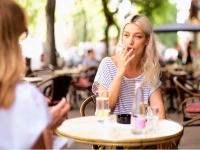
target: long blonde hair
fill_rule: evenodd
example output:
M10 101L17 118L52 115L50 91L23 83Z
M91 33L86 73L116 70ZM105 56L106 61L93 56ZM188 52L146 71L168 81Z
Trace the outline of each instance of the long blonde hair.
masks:
M19 37L27 28L27 21L26 16L23 10L15 1L11 0L0 0L0 108L6 108L10 107L14 100L15 96L15 88L17 84L20 80L20 76L25 73L25 63L23 59L22 52L19 43Z
M129 23L134 23L140 27L148 38L149 38L149 42L148 45L145 46L145 48L140 64L141 62L142 69L144 76L144 84L148 86L155 87L157 86L159 78L160 78L160 70L159 57L155 42L153 30L152 26L150 22L146 16L142 15L131 15L126 18L121 30L120 39L118 45L122 45L122 37L124 30L125 26ZM115 51L119 51L121 47L117 47L119 48Z

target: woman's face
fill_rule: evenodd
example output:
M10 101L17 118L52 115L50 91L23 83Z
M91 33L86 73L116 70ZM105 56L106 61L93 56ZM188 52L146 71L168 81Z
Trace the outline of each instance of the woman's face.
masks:
M130 23L125 26L124 31L122 36L122 40L123 46L127 46L128 47L127 50L133 49L132 55L133 54L138 55L142 55L145 47L148 43L148 40L145 34L137 25L133 23Z

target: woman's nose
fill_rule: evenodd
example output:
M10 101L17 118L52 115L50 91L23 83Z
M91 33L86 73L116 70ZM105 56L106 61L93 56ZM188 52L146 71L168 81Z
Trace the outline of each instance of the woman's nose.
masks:
M128 41L129 45L133 45L134 43L134 37L130 37Z

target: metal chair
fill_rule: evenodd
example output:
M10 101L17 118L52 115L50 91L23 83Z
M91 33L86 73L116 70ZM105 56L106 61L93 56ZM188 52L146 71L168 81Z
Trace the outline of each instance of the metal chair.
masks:
M199 99L200 101L200 93L197 92L199 92L194 86L190 84L192 82L189 82L183 78L175 76L173 79L176 86L177 94L178 94L178 98L180 105L183 116L182 122L183 126L189 126L196 125L200 125L200 124L195 122L200 121L200 104Z
M42 90L43 94L51 100L51 103L48 105L51 106L56 105L64 96L65 98L67 94L72 81L72 77L68 76L60 76L56 77L53 77L43 82L42 82L36 86L39 88L44 85L45 85L45 88Z

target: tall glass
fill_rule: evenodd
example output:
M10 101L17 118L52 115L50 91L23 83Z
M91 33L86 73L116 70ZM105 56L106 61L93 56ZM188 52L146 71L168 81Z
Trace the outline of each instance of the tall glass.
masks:
M102 123L108 118L110 113L109 104L109 94L108 90L101 90L97 92L96 95L96 109L95 114L97 117L98 122Z

